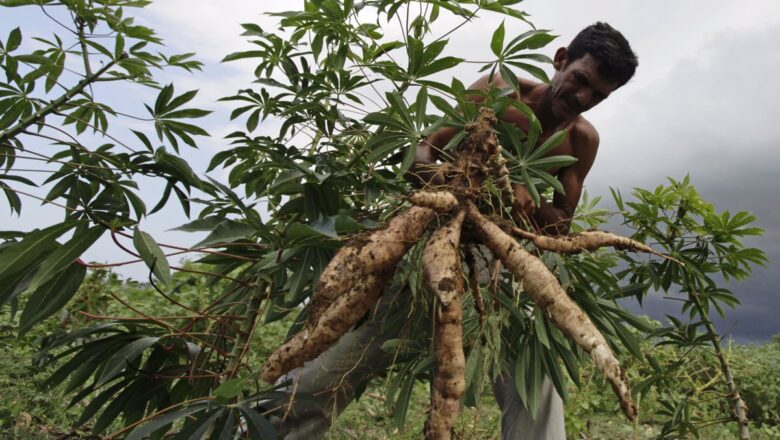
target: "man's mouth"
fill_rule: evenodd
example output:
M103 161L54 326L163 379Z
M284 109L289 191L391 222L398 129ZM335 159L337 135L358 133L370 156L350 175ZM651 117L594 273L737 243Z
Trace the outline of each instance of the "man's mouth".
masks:
M579 105L573 103L568 99L563 99L565 106L569 112L576 114L582 113L579 107Z

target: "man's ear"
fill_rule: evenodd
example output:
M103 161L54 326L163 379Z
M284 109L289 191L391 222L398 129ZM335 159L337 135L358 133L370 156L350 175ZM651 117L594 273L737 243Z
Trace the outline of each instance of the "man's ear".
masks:
M560 47L556 52L553 61L553 65L556 71L560 71L565 66L567 54L567 49L564 47Z

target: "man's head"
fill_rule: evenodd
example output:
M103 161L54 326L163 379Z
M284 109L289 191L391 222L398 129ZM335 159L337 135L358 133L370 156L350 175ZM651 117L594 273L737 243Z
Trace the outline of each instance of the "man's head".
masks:
M588 54L594 57L599 63L598 71L606 80L617 83L621 87L634 75L638 61L628 42L622 34L605 22L598 22L583 29L571 42L566 50L566 61L571 62L581 58Z
M561 48L555 53L554 64L556 73L552 80L553 94L553 112L564 118L571 118L591 108L603 100L613 91L626 83L633 75L638 64L637 58L624 36L606 23L598 22L582 30L572 41L567 48Z

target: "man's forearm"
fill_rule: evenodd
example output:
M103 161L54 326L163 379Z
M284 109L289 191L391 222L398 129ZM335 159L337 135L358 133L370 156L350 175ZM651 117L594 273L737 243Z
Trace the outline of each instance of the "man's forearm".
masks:
M414 162L405 176L406 180L417 186L432 185L444 184L443 176L439 174L440 169L437 165L437 161L442 148L447 145L459 129L452 127L443 127L438 130L420 142L417 146Z
M415 161L410 168L404 177L409 182L414 186L419 188L430 185L439 185L444 183L443 177L441 174L441 165L435 163L419 162Z
M552 235L560 235L567 234L572 220L572 215L565 209L559 208L548 202L542 197L540 197L540 204L534 212L533 218L536 223L538 228L544 233Z

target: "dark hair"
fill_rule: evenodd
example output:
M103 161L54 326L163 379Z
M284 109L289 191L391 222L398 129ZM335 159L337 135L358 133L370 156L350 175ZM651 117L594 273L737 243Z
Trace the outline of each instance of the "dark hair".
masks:
M589 53L600 62L599 71L607 80L618 82L619 86L624 85L634 74L638 63L637 56L632 50L626 38L618 31L608 24L603 22L598 22L580 31L567 47L567 62L576 60Z

